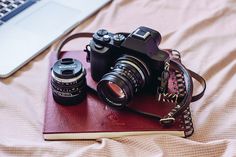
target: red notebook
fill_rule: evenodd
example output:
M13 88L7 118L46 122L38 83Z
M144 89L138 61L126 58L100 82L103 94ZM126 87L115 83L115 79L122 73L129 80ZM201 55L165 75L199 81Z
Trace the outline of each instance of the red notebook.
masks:
M161 126L158 120L154 118L150 118L130 111L118 110L107 105L98 97L90 93L88 93L86 98L80 104L72 106L65 106L57 104L53 99L50 82L51 76L50 77L51 72L49 71L49 75L47 95L43 135L45 140L70 140L87 139L110 138L114 138L124 136L151 134L169 134L184 137L189 136L193 131L193 127L191 121L191 116L189 108L178 117L174 125L168 128ZM157 102L154 96L144 96L134 97L130 105L130 106L146 112L154 113L160 115L165 115L172 109L175 104L166 102ZM96 88L96 82L93 81L90 75L90 64L85 61L86 55L84 52L67 52L63 57L70 57L79 59L83 64L87 72L86 78L89 85ZM50 59L50 67L56 62L56 56L54 52ZM169 83L169 90L173 90L172 83ZM175 76L173 75L170 80L173 81Z

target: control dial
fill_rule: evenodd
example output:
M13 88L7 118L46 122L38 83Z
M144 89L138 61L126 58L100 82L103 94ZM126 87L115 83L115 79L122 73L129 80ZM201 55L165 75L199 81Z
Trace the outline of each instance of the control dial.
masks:
M120 44L125 40L125 36L121 34L115 34L113 37L114 43L118 45L119 44Z

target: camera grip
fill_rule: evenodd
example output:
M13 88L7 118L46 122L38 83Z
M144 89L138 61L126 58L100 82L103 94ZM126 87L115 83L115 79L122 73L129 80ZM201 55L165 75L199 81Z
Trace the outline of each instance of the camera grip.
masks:
M113 60L111 56L111 52L108 52L110 48L104 47L103 48L98 50L98 49L91 45L90 44L91 48L90 59L91 67L90 65L91 70L91 74L92 78L96 81L99 81L105 73L106 73L110 70L110 66L111 66Z

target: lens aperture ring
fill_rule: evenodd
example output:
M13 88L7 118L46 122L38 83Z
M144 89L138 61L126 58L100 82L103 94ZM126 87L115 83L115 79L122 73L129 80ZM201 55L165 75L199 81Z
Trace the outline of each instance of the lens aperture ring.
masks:
M134 66L132 67L138 70L138 71L142 76L142 78L145 78L146 83L148 83L150 76L151 78L151 73L146 63L140 59L136 57L129 55L125 55L117 59L117 62L121 62L120 61L124 62L124 61L132 66Z
M132 88L134 88L135 93L139 91L137 90L141 87L142 87L141 81L142 82L140 78L137 78L139 77L135 75L135 71L132 71L134 70L128 68L121 64L116 64L113 70L113 71L122 76L127 79L125 80L128 81L132 84Z
M79 92L84 90L85 87L86 89L86 80L84 80L79 82L81 83L73 86L66 86L55 84L55 83L52 79L51 83L52 87L55 92L61 93L62 94L59 94L63 96L63 92L65 96L66 95L68 96L66 97L71 96L78 95Z

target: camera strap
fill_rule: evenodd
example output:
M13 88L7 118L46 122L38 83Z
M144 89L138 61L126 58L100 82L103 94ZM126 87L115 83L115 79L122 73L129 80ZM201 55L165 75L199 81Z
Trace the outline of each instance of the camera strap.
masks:
M59 60L61 57L62 49L66 44L72 40L80 38L91 38L93 35L93 33L85 32L81 32L83 33L78 33L71 35L67 37L59 43L57 49L56 47L57 59Z
M174 123L176 118L187 108L189 107L190 103L199 100L204 94L206 88L206 84L205 80L201 76L194 72L188 69L182 64L180 60L180 54L176 54L179 55L177 59L172 57L170 60L170 68L172 68L177 71L181 72L182 75L184 80L185 88L185 94L181 99L181 100L177 102L175 106L167 115L163 116L158 115L141 111L134 108L127 107L127 111L128 110L150 117L153 117L161 121L159 122L164 126L168 126ZM77 33L67 37L62 41L60 42L58 47L56 49L57 57L58 61L61 57L62 49L66 44L72 40L80 38L90 38L92 37L94 33L84 32L82 33ZM193 91L193 84L192 77L202 85L202 91L197 94L193 96L192 97ZM85 52L87 52L87 60L89 60L90 52L87 46ZM167 51L171 54L179 51L168 49ZM91 91L96 94L96 90L95 92L93 88L88 87L88 88L93 90ZM124 33L122 34L126 35L129 33Z
M154 117L160 120L160 123L164 126L168 126L174 123L176 118L189 107L190 103L198 100L204 95L206 87L206 83L204 79L199 75L192 71L186 68L183 64L178 61L174 59L171 59L170 62L170 67L173 68L173 69L181 72L184 78L183 77L185 84L185 94L183 98L179 101L177 102L175 107L167 114L165 116L161 116L159 115L141 111L134 108L129 108L129 110L149 117ZM193 91L193 85L192 78L193 78L200 83L202 87L202 91L197 94L193 96L192 97Z

